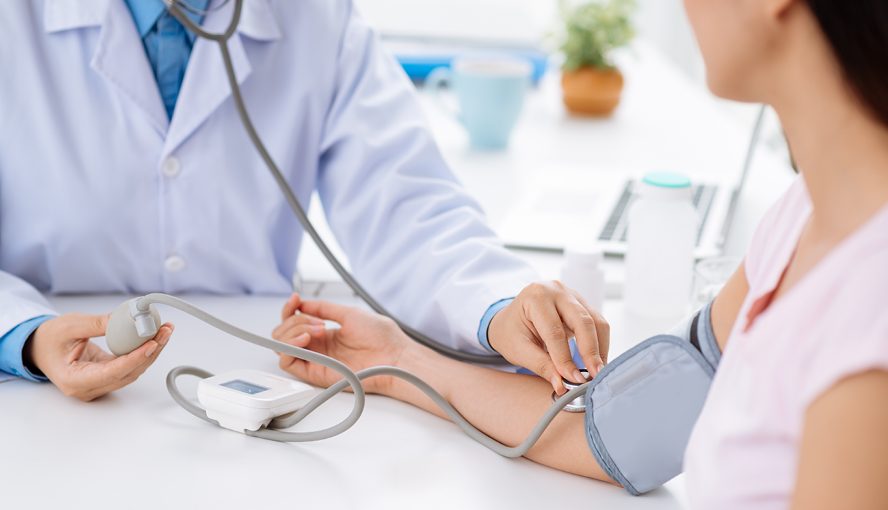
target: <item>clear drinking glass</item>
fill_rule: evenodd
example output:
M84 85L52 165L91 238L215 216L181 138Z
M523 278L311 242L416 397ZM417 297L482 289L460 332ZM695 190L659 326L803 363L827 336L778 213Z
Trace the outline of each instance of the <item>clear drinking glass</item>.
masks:
M742 261L742 258L734 256L719 256L702 259L696 263L694 270L694 279L692 300L695 310L700 309L714 299L727 281L734 273Z

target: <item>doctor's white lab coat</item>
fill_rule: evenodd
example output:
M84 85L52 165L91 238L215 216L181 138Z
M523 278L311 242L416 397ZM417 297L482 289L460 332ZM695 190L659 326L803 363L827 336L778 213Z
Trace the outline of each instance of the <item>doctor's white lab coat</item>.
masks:
M40 293L144 293L148 292L289 293L302 237L301 229L239 123L216 44L199 38L195 43L172 120L168 121L141 41L123 0L4 0L0 8L0 336L27 319L52 312ZM230 42L236 73L259 133L302 202L317 189L332 229L358 278L381 302L409 324L464 350L483 352L475 337L479 322L488 305L515 294L537 275L503 248L486 224L480 206L466 194L445 164L423 120L413 87L348 0L246 0L239 31ZM204 27L217 32L227 25L233 3L207 16Z

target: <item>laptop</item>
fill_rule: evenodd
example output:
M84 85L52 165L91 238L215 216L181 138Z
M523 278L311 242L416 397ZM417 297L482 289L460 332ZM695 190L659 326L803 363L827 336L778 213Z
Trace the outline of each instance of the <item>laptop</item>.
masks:
M587 242L591 236L606 254L614 256L625 255L627 245L628 213L636 195L640 175L630 179L631 171L613 169L609 171L586 171L575 169L558 169L557 175L566 177L558 183L541 172L539 180L526 186L531 192L516 201L519 205L508 213L496 229L507 247L516 249L561 252L580 237ZM692 186L692 200L700 220L698 229L695 256L701 258L722 254L726 240L729 236L740 197L746 184L755 150L760 134L765 111L764 106L759 112L739 176L727 175L721 181L699 182Z

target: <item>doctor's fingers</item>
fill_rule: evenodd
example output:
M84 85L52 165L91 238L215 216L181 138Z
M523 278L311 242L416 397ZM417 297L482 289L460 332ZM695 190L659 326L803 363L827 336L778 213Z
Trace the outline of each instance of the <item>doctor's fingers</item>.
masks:
M600 351L600 344L601 340L596 319L591 310L589 310L572 295L565 294L556 299L556 305L563 321L574 334L580 355L586 365L590 375L595 376L604 364ZM605 323L601 331L608 330L607 334L609 335L609 328ZM584 382L586 378L581 378L578 382Z
M139 377L159 356L161 352L167 344L174 330L173 324L167 323L160 327L158 332L153 339L134 351L104 363L104 368L112 382L125 381L120 387L130 383Z
M569 336L564 326L565 322L556 308L550 302L546 301L530 307L530 320L534 328L545 345L548 356L560 377L579 383L585 381L574 362L570 351Z
M172 334L173 328L172 324L164 324L159 330L154 339L150 340L131 353L104 362L89 362L75 363L70 372L57 385L64 394L77 398L84 401L89 401L121 388L135 381L157 358Z
M571 292L577 300L592 316L594 321L598 339L598 344L599 354L602 360L605 365L608 361L610 336L610 325L600 311L590 306L588 302L577 292L572 290Z
M514 364L526 368L530 370L540 377L548 381L555 391L559 395L566 391L562 381L562 377L557 370L549 354L540 346L532 342L528 342L525 344L531 348L522 349L517 354L510 357L509 361Z
M47 326L52 325L59 336L67 340L75 340L98 337L105 335L108 322L110 315L91 315L76 313L68 313L53 319L51 323L47 320Z

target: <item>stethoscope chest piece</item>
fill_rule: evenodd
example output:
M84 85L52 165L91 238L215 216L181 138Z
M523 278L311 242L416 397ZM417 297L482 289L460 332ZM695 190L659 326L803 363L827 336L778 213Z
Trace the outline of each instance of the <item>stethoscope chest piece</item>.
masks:
M585 401L585 394L581 394L563 408L563 411L574 413L584 413L586 410ZM577 388L581 384L574 383L565 379L561 380L567 391ZM589 375L587 369L580 369L581 373L587 380ZM553 391L552 396L553 402L559 399L559 395Z

